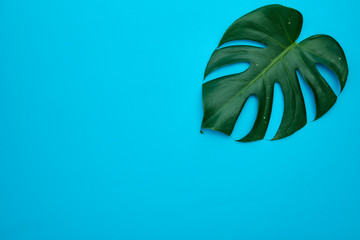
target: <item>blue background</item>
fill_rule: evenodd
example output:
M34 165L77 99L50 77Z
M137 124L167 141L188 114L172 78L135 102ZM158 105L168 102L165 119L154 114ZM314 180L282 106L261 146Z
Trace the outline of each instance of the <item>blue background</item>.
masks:
M209 58L227 27L239 17L257 8L275 2L265 1L144 1L88 1L37 1L1 0L0 5L0 240L120 239L124 240L147 239L183 239L192 240L233 239L322 240L338 239L351 240L360 239L360 147L358 136L360 132L359 81L360 52L358 18L359 3L351 0L285 1L276 2L299 10L304 15L304 25L299 41L319 33L330 34L343 46L349 65L348 83L333 108L320 120L310 123L290 137L277 141L262 141L244 144L233 141L230 137L209 130L199 134L202 117L201 84L204 69ZM274 121L281 119L281 95L276 95Z

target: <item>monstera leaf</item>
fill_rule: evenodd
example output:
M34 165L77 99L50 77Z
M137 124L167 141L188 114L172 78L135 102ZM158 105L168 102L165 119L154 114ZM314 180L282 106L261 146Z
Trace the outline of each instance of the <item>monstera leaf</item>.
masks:
M201 128L208 128L230 135L241 111L249 96L254 95L258 98L258 113L252 129L245 137L237 141L248 142L263 139L268 126L272 107L274 83L279 82L284 96L284 111L281 123L274 139L279 139L289 136L301 128L306 124L306 112L303 97L296 72L298 70L313 92L316 105L316 120L324 114L332 107L337 98L331 88L318 71L316 64L320 63L328 67L335 72L339 79L341 90L345 87L348 70L344 53L340 46L332 37L325 35L315 35L299 43L295 42L300 33L303 21L301 13L296 10L279 5L270 5L258 9L242 17L233 23L226 31L220 42L219 47L225 43L236 40L250 40L265 44L265 48L246 45L231 46L215 49L207 65L205 72L205 77L214 70L229 64L245 62L249 63L250 67L242 73L224 76L207 82L203 84L203 97L204 115Z

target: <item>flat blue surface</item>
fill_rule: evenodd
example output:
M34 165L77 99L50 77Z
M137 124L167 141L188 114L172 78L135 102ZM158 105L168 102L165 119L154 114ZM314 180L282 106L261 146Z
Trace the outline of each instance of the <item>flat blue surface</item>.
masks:
M360 3L351 0L333 1L280 1L276 2L299 10L304 15L304 25L299 41L318 33L331 35L343 46L349 65L348 83L333 108L320 120L312 122L292 136L280 141L263 141L246 144L237 143L224 135L209 131L199 134L202 115L201 84L204 69L209 58L227 27L239 17L257 8L274 2L266 1L129 1L69 1L34 1L2 0L0 4L0 240L89 240L94 239L153 240L270 240L356 240L360 239L360 134L359 80L360 53L358 20ZM281 113L282 97L277 95L275 113Z

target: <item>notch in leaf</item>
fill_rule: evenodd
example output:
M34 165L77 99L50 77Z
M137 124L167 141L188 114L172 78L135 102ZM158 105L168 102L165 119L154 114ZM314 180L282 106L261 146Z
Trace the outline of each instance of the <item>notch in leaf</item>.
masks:
M319 63L325 65L335 72L340 82L341 90L344 88L348 73L348 68L345 56L341 47L332 37L325 35L315 35L306 39L299 43L295 43L301 30L303 20L301 13L294 9L278 5L268 5L247 14L237 20L227 29L220 42L219 47L225 43L237 40L246 40L255 41L265 45L265 48L255 46L241 45L218 48L212 54L205 71L204 78L216 69L232 64L244 62L250 63L250 67L245 71L241 73L224 76L204 83L202 88L204 113L201 129L206 128L222 132L228 135L232 133L235 124L246 101L251 95L255 95L259 101L257 117L251 130L245 137L236 141L247 142L259 140L264 138L269 122L272 107L274 83L279 82L284 95L284 112L280 126L273 140L284 138L292 134L303 127L306 123L306 113L303 96L296 73L297 69L313 92L316 106L316 119L320 118L333 106L337 97L315 66Z

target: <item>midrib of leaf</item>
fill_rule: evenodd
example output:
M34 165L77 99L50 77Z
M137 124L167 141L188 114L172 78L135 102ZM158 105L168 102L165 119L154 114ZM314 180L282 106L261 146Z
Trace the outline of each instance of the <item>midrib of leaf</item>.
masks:
M296 42L294 42L290 45L279 54L275 59L271 61L265 69L260 73L244 88L238 93L236 94L232 97L214 114L206 121L208 121L212 119L214 117L229 104L236 98L245 92L252 84L258 80L264 75L266 74L268 70L269 70L276 64L288 53L298 45Z

